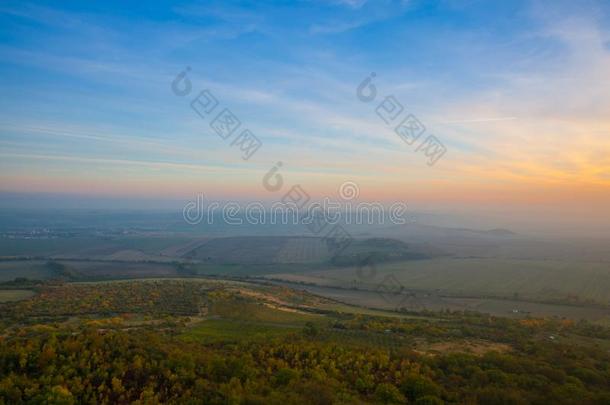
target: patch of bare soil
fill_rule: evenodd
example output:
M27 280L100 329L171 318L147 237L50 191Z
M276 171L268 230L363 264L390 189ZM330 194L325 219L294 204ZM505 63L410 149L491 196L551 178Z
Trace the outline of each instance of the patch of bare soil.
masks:
M259 300L263 301L264 305L270 308L282 311L294 313L298 313L305 314L306 312L301 311L289 303L280 299L275 296L268 294L262 292L239 288L238 292L243 295L255 298Z
M451 341L430 343L424 342L417 343L416 351L427 355L435 355L447 353L469 353L477 356L481 356L489 352L497 352L504 353L512 350L512 346L505 344L492 342L481 340L468 340L464 341Z

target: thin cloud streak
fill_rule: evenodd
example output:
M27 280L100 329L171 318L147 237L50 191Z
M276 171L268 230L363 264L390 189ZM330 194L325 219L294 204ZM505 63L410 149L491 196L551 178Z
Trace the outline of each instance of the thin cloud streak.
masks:
M473 123L485 123L490 122L507 121L511 121L519 119L516 117L499 117L497 118L478 118L458 120L454 120L444 121L438 122L438 124L452 124Z

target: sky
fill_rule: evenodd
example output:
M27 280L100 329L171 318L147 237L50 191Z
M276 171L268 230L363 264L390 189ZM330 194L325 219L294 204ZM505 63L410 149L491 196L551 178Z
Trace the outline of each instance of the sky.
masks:
M343 182L358 184L360 200L401 201L419 208L515 210L610 222L607 211L610 195L610 3L606 1L422 1L311 0L288 2L236 2L2 1L0 9L0 187L1 195L54 195L68 199L187 200L202 192L211 199L275 200L296 183L314 198L333 197ZM394 132L395 125L411 113L427 131L411 146ZM226 107L242 124L227 140L214 133L209 123ZM202 118L191 109L191 101L206 89L220 102L213 114ZM233 140L246 128L263 143L247 161ZM390 96L404 107L398 119L387 124L378 114L380 104ZM285 188L273 193L263 186L263 177L278 161ZM423 147L430 134L447 150L432 167ZM373 101L363 103L357 95L358 86L372 73L377 95ZM172 81L187 68L191 92L183 97L172 92Z

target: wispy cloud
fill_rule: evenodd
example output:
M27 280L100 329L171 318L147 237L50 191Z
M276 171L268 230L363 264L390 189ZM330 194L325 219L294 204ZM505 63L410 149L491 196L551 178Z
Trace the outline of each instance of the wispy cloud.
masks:
M444 121L439 122L439 124L458 124L479 123L484 123L502 121L509 121L516 120L518 117L490 117L488 118L474 118L460 119Z
M610 125L607 118L610 107L610 41L608 21L596 16L609 14L601 1L601 14L564 3L538 3L510 14L502 8L518 6L506 3L490 6L460 2L459 6L406 2L349 0L302 2L271 7L267 4L185 3L173 8L138 9L138 20L129 5L100 13L88 4L48 7L16 3L1 7L3 44L0 48L0 81L4 90L0 131L4 176L1 181L16 185L17 178L42 179L51 166L67 180L79 175L75 169L95 165L109 190L116 180L112 167L125 169L125 182L178 183L187 190L201 176L201 183L210 185L229 177L244 190L256 189L260 174L279 159L285 162L286 175L320 188L340 178L354 177L373 190L406 195L460 187L481 196L488 190L546 187L564 190L595 186L601 193L609 187ZM377 103L361 104L355 97L355 89L363 76L377 71L379 96L395 94L409 112L418 116L451 150L432 170L374 114ZM190 98L205 87L211 91L266 143L257 159L245 163L189 107ZM188 64L194 92L189 97L177 98L169 90L170 81Z

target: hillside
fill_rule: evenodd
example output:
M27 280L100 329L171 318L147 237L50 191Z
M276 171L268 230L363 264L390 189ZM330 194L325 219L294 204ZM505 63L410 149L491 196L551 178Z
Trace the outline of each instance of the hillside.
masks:
M312 403L316 404L393 403L441 404L446 403L560 403L599 404L610 400L610 356L610 330L583 322L536 319L516 321L467 313L414 314L373 311L345 305L301 291L281 287L226 280L176 279L93 283L49 284L35 288L36 295L0 305L0 403L60 403L64 404L101 402L146 404L163 403L240 403L247 404Z

